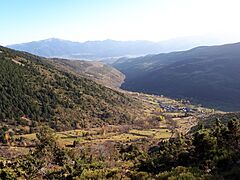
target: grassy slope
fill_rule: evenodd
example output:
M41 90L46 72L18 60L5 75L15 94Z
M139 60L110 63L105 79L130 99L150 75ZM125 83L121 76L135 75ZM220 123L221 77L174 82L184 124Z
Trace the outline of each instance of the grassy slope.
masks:
M95 81L98 83L111 87L117 88L120 87L123 82L125 77L121 72L114 68L99 62L87 61L74 60L58 59L51 59L51 61L55 67L56 67L66 72L70 72L76 74L74 75L78 75L86 77Z

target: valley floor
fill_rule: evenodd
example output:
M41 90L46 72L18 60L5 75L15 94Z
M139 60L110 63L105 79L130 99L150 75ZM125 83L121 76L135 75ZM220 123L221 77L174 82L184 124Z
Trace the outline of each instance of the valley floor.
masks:
M140 142L147 142L153 145L157 143L161 140L167 139L174 137L178 134L186 134L193 126L197 125L199 119L210 115L216 113L214 110L196 106L187 101L181 100L175 100L161 96L151 95L140 93L130 92L120 90L123 92L142 102L144 109L143 120L137 121L133 124L129 125L108 125L96 128L85 128L61 132L57 132L55 135L58 141L61 146L69 148L89 146L95 146L108 143L117 144L130 144ZM36 133L31 134L15 135L14 143L12 143L1 147L0 154L3 157L9 159L20 155L27 154L30 150L35 148Z

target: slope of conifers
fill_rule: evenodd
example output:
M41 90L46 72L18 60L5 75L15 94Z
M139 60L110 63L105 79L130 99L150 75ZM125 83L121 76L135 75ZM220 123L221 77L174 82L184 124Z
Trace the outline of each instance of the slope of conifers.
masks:
M125 123L131 123L134 119L133 114L137 114L135 111L137 103L123 94L105 87L85 78L76 76L56 69L45 59L26 53L16 51L6 48L0 46L0 123L3 124L13 125L15 127L27 125L32 132L41 124L47 124L57 130L64 130L79 127L85 127L102 125L106 123L114 124Z
M219 113L213 114L204 118L201 119L196 126L192 127L190 132L193 132L202 128L202 127L207 128L212 128L215 124L216 126L216 122L219 122L226 125L230 120L235 120L240 121L240 112L232 112L228 113Z
M196 103L200 103L206 106L212 107L227 111L240 111L240 80L239 82L240 73L239 69L240 65L240 43L232 44L219 46L199 47L188 51L168 53L168 54L151 55L133 59L120 59L113 65L115 67L126 75L125 82L122 87L128 90L147 92L148 93L161 94L176 98L188 98Z
M114 68L110 66L104 64L100 62L94 61L71 60L62 59L53 58L55 59L51 59L52 64L59 69L63 71L72 73L79 76L79 75L93 80L98 83L106 86L115 88L119 88L123 82L125 78L125 77L121 72Z

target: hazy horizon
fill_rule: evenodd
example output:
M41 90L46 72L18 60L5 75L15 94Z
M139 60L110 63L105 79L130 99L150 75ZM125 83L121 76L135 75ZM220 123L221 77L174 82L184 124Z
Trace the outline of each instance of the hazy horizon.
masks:
M43 39L35 39L28 41L15 43L13 44L4 44L4 46L8 46L16 44L21 44L34 42L51 40L56 39L54 40L59 40L75 42L83 43L91 41L106 41L110 40L111 41L126 42L143 41L157 43L172 41L180 40L184 39L186 40L197 39L200 41L204 41L204 37L206 41L207 38L209 38L209 42L211 42L210 44L216 43L216 45L220 44L231 43L235 43L240 42L240 39L236 39L228 37L218 36L206 34L207 35L191 36L185 36L172 38L155 41L154 40L140 39L124 40L120 40L108 38L104 39L83 40L82 41L80 40L65 39L57 37L50 37ZM208 44L209 43L205 44L208 45Z
M156 42L179 38L196 36L219 37L220 41L224 43L240 41L240 26L237 22L240 15L238 9L240 2L236 0L214 0L210 1L204 0L197 2L193 0L149 0L114 0L110 1L106 0L99 1L95 0L87 1L81 0L77 1L53 0L49 1L45 0L37 0L33 1L29 0L21 1L14 0L10 1L0 0L1 5L0 9L1 31L0 45L6 45L22 43L47 39L52 37L67 40L80 42L109 39L121 41L144 40Z

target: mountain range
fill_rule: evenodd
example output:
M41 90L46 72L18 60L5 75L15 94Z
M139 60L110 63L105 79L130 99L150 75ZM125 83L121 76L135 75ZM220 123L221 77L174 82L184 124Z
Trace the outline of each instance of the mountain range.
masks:
M205 46L199 47L186 51L159 54L155 55L151 55L135 58L121 58L112 65L126 75L126 78L122 88L129 90L155 94L162 94L170 97L179 98L186 98L191 100L195 103L199 103L205 106L227 111L240 111L240 83L239 79L240 75L240 43L236 43L234 44L229 44L218 46Z
M150 54L164 53L169 52L182 50L186 50L197 46L204 45L211 45L220 44L224 42L217 37L194 36L192 37L187 37L179 38L157 42L145 41L141 40L133 41L123 41L109 40L111 39L100 41L72 42L72 41L53 38L25 43L6 46L13 49L29 52L36 55L47 57L53 57L74 59L79 60L79 59L92 60L102 60L106 62L110 63L117 59L121 57L135 57Z

